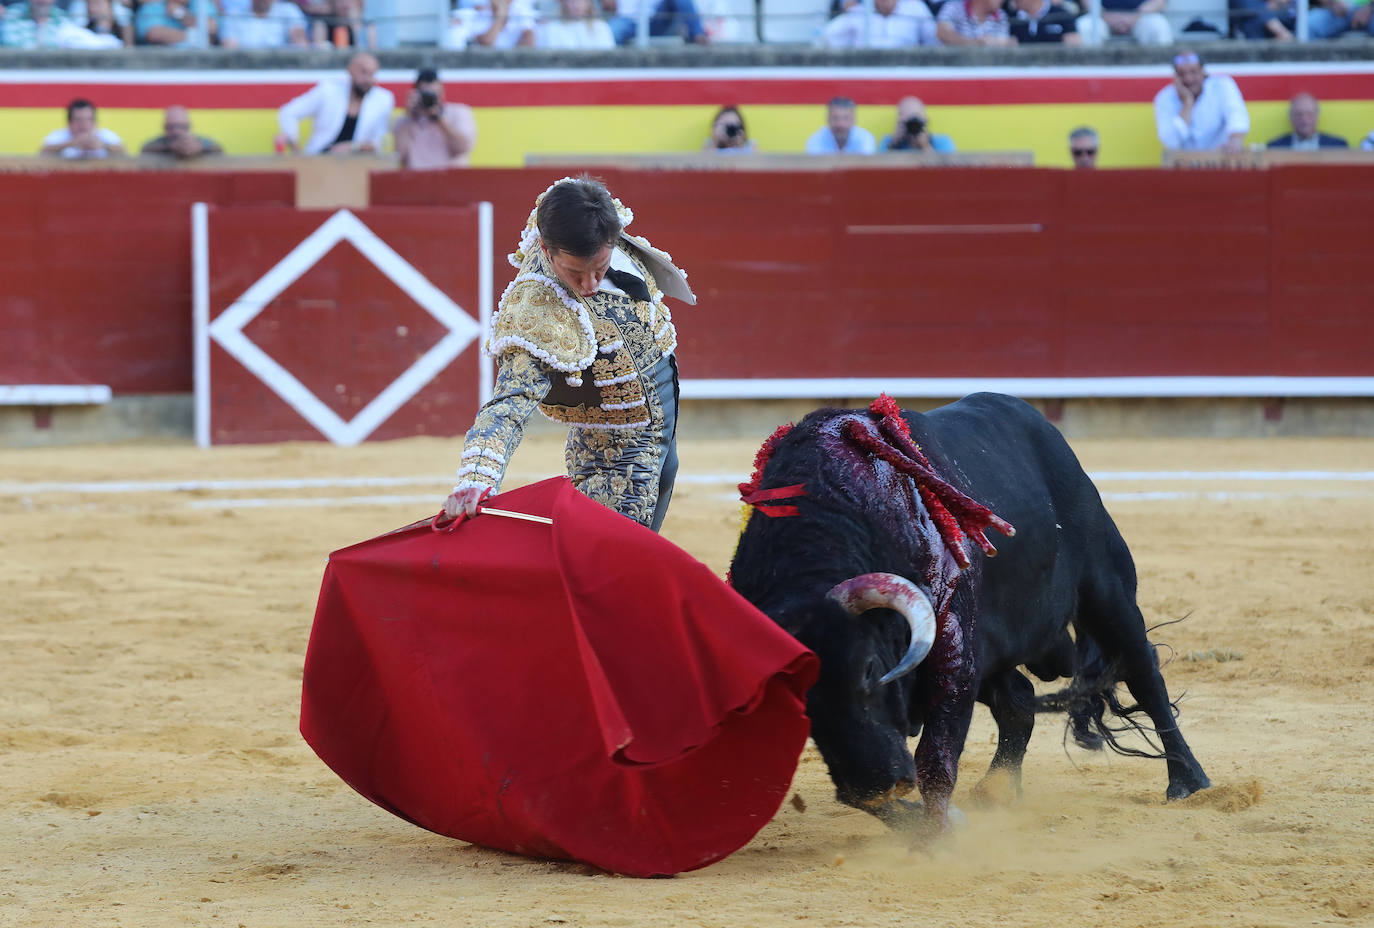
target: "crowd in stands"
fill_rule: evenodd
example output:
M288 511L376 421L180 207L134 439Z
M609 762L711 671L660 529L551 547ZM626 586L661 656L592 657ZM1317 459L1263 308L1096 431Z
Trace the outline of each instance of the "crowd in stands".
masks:
M131 45L257 49L320 47L377 48L377 24L365 18L363 0L1 0L0 46L14 48L108 48ZM828 48L901 48L935 45L1099 44L1107 40L1166 46L1179 37L1167 17L1169 0L1100 0L1098 14L1090 14L1087 0L861 0L815 0L817 17L831 13L814 42ZM652 39L707 44L722 30L709 28L703 9L712 0L448 0L453 4L447 30L437 38L442 47L606 49L635 42L642 16ZM1229 0L1231 37L1290 42L1296 36L1297 0ZM1374 34L1371 0L1309 0L1308 26L1311 39L1325 39L1347 34ZM1189 35L1206 39L1208 25L1199 19L1184 27ZM753 33L735 26L736 37Z
M352 56L344 73L329 77L279 108L276 151L315 155L379 154L393 147L400 168L420 170L467 166L477 139L477 124L471 107L445 99L444 85L435 69L420 69L397 116L395 94L375 82L379 66L375 56L361 51ZM1209 74L1200 54L1185 49L1173 57L1174 79L1154 96L1157 135L1165 150L1236 153L1243 150L1250 125L1247 107L1236 82L1228 76ZM880 140L857 123L857 105L853 99L836 96L826 103L825 121L800 146L809 155L869 155L900 152L950 153L958 151L954 138L933 130L924 102L916 96L903 97L895 106L893 129ZM125 156L126 148L117 134L99 126L95 104L78 98L67 107L67 125L45 136L39 154L70 159L98 159ZM185 160L225 153L214 140L192 133L190 112L183 106L170 106L164 113L164 134L143 144L140 155ZM1270 140L1265 148L1304 150L1350 147L1346 139L1319 131L1320 103L1314 95L1301 91L1290 100L1289 117L1292 131ZM700 149L704 152L746 156L758 150L739 107L729 104L716 111ZM1098 131L1085 125L1069 135L1069 152L1074 168L1096 168L1100 142ZM301 140L301 121L311 122L310 138ZM1374 152L1373 130L1359 145Z

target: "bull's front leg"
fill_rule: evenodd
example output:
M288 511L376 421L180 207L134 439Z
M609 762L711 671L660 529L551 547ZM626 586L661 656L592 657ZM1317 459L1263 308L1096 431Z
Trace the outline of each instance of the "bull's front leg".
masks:
M970 726L976 698L975 671L970 650L966 647L957 616L950 612L939 637L940 643L927 661L935 672L928 677L927 702L924 715L925 724L914 755L916 783L923 799L924 815L916 825L913 844L945 832L950 826L950 801L957 779L959 762Z

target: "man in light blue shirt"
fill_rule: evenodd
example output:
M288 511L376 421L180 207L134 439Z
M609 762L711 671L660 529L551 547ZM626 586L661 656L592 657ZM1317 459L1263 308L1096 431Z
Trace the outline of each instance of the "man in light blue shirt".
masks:
M836 97L829 100L827 114L827 126L817 130L806 142L805 150L807 154L857 154L870 155L876 152L876 141L872 133L861 127L855 126L856 106L854 100L844 97Z
M1159 92L1153 101L1159 141L1167 149L1203 151L1207 150L1240 151L1251 125L1244 100L1234 80L1227 76L1209 76L1200 56L1189 50L1173 57L1175 80Z

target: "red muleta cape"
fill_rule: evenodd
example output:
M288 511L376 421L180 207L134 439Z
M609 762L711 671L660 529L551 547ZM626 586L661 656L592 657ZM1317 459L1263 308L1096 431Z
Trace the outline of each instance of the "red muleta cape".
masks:
M326 568L305 663L300 727L303 736L326 764L364 797L423 828L465 841L533 856L579 860L629 876L665 875L706 866L745 845L776 812L787 792L809 729L803 698L819 671L816 657L684 551L647 529L581 495L566 478L556 478L490 498L495 507L553 518L552 526L487 515L461 523L450 533L434 532L427 520L334 552Z

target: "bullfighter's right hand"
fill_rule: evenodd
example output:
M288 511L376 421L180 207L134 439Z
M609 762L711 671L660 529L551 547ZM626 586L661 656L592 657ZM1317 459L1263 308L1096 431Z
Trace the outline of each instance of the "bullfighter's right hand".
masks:
M475 517L478 513L478 508L481 502L492 493L492 487L482 487L470 486L459 489L455 489L445 501L444 506L444 514L450 518L458 518L460 514L468 518Z

